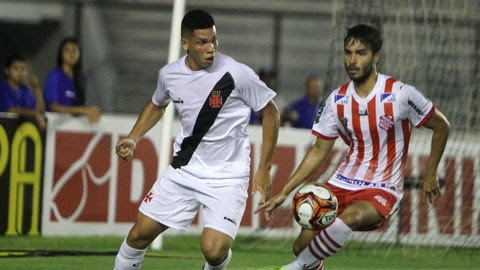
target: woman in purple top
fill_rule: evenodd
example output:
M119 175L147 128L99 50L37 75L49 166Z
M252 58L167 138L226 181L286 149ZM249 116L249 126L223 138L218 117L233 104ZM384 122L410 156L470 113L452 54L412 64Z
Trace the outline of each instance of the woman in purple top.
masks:
M40 129L44 129L46 125L44 114L44 105L38 80L34 75L29 78L30 84L35 93L33 94L24 82L27 74L26 67L26 59L20 55L13 55L7 58L6 64L4 69L5 79L0 82L0 111L5 112L13 112L23 116L36 118L35 119Z
M54 112L68 113L76 115L86 115L91 122L97 122L100 117L100 109L96 106L85 106L85 96L84 79L80 57L80 51L79 44L76 38L72 37L67 37L60 44L57 56L57 67L48 73L45 83L44 99L48 110Z

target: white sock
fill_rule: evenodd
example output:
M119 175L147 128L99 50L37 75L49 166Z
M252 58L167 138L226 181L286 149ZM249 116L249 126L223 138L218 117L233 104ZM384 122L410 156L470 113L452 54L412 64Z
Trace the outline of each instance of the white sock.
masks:
M115 263L114 270L136 270L141 269L145 253L147 249L143 249L141 250L130 247L126 242L126 238L122 244L116 257Z
M205 262L205 264L203 268L203 270L222 270L228 265L230 261L232 256L232 252L230 248L227 256L221 264L214 266L211 265L207 262Z
M352 231L341 219L337 218L334 223L324 230L317 234L307 247L300 253L297 259L298 263L308 269L313 267L315 269L316 265L322 260L330 256L339 251L342 246Z

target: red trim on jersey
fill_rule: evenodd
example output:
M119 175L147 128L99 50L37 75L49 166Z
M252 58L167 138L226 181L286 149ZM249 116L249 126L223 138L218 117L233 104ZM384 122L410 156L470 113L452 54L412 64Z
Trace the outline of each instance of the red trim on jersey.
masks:
M345 143L350 146L350 149L341 168L339 168L339 173L343 173L346 167L346 166L349 162L349 158L352 153L354 148L353 145L351 138L348 138L348 141L347 138L347 134L343 134L340 128L339 129L338 127L340 136L341 136ZM341 125L342 121L341 121L344 117L344 104L337 104L337 112L338 120ZM347 91L349 83L345 83L347 84L342 85L338 93L338 94L345 95ZM345 129L348 127L344 127Z
M405 169L404 171L404 168L406 163L409 145L410 137L411 133L410 122L406 119L402 121L402 129L404 140L404 144L400 168L401 174L401 178L403 179Z
M418 125L416 125L417 128L423 126L423 125L433 114L435 110L435 106L433 105L430 111L423 119Z
M383 181L387 183L390 182L396 154L395 129L395 125L387 130L387 161L386 166L383 177ZM384 103L385 116L392 116L392 121L394 121L393 107L393 103L389 103ZM385 85L385 93L391 93L392 91L393 83L397 80L391 77L386 80Z
M368 118L370 135L372 142L373 149L372 151L372 155L368 169L364 179L367 181L371 181L374 176L378 166L378 158L380 150L380 141L377 127L376 114L376 96L370 101L368 103Z
M332 137L326 136L316 131L312 130L312 134L320 138L327 140L332 140L338 138L336 137Z
M353 178L355 178L355 176L364 158L365 150L363 135L362 133L361 126L359 111L359 105L356 100L352 97L352 120L353 130L357 139L356 144L357 142L357 156L354 164L352 168L352 169L348 175L348 177Z

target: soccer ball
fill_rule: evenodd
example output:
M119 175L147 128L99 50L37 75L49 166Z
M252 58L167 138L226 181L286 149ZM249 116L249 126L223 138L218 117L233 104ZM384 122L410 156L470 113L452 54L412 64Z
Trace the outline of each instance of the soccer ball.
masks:
M308 183L300 188L295 195L292 202L294 218L302 228L313 230L318 230L326 228L329 225L335 220L337 213L338 206L335 194L325 185L318 183Z

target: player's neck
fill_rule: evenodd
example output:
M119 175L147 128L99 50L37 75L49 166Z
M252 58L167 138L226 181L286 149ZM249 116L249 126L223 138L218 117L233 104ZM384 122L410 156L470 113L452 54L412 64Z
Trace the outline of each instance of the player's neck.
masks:
M357 95L362 98L366 98L371 92L375 86L377 79L378 75L376 71L375 71L370 74L370 76L363 82L354 82L354 88Z

